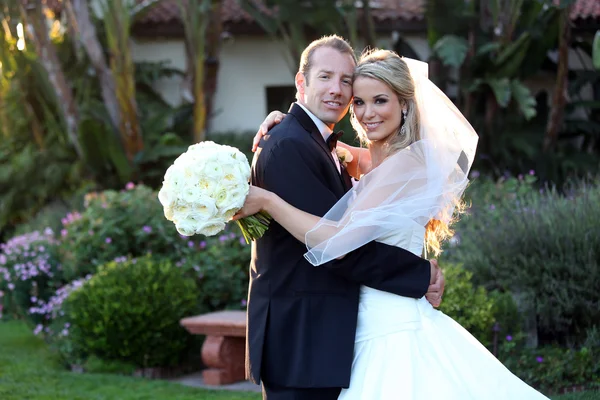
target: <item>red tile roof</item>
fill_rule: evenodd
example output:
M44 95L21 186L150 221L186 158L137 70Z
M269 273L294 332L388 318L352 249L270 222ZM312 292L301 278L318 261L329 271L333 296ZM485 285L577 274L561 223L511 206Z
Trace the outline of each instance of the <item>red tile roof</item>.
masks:
M591 19L600 18L600 0L576 0L576 1L571 12L571 19Z
M373 11L373 15L376 21L387 21L400 20L407 21L424 19L425 7L426 0L371 0L371 6ZM140 22L143 24L168 24L179 20L179 10L175 0L163 0L144 16ZM571 19L600 19L600 0L576 0L571 13ZM251 23L253 18L241 9L236 0L222 0L224 3L222 9L222 14L223 22L228 23ZM61 11L63 0L46 0L49 7L54 10ZM262 4L262 0L258 0L257 4ZM138 2L145 0L135 0Z
M371 0L373 17L378 21L399 19L408 20L414 19L419 20L424 19L424 10L425 0ZM179 10L175 0L163 0L156 6L139 22L144 23L168 23L177 20L179 15ZM236 0L222 0L224 3L222 9L222 14L223 22L236 23L251 23L254 19L240 7ZM267 13L270 11L267 7L262 7ZM262 2L255 2L261 6ZM135 0L138 2L144 1L142 0Z

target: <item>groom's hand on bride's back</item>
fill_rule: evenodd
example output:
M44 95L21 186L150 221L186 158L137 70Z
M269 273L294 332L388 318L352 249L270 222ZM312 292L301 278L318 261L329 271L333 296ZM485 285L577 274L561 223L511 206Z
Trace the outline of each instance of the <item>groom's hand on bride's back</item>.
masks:
M433 307L438 307L441 303L444 290L445 286L445 280L442 272L438 265L437 260L433 259L434 260L430 260L431 275L430 284L427 292L425 295L426 299L431 303Z
M259 128L253 140L252 151L253 153L257 150L259 143L262 137L266 135L269 130L282 121L286 114L279 111L272 111L265 119Z

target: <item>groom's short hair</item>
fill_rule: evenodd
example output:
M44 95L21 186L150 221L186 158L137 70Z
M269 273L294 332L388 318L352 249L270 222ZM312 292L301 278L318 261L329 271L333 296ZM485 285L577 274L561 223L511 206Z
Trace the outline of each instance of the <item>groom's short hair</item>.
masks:
M301 72L305 77L306 81L308 85L308 75L312 66L312 56L317 49L323 47L329 47L334 49L343 54L349 54L353 59L355 64L357 64L357 57L349 43L344 39L337 35L331 35L327 36L324 36L319 39L312 42L302 51L298 72Z

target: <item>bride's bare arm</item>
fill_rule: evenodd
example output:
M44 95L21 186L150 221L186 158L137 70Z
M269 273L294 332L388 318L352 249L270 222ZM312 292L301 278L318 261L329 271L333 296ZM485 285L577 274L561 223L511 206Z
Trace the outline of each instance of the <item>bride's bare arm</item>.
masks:
M298 240L305 244L305 234L309 231L317 224L320 218L300 210L286 202L274 193L255 186L251 186L243 208L235 215L234 220L255 214L261 211L265 211L286 230Z

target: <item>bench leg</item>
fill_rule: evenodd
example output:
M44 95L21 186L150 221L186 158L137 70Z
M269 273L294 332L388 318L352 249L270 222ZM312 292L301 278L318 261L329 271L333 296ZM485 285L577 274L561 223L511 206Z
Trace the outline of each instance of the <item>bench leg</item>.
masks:
M202 360L208 368L203 371L203 379L205 384L210 385L223 385L245 380L245 339L239 337L207 336L202 348Z

